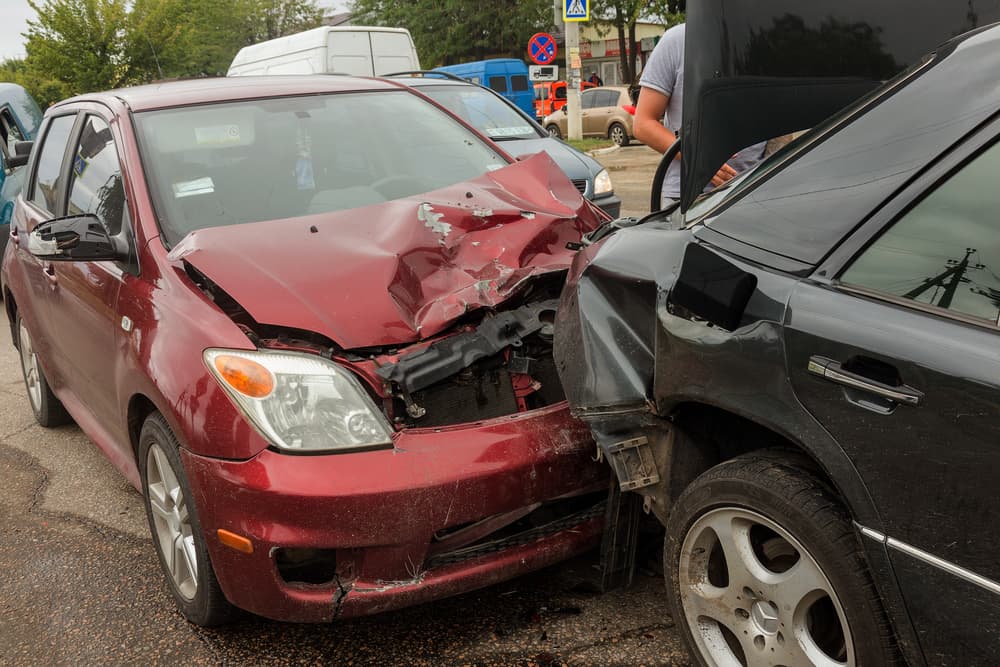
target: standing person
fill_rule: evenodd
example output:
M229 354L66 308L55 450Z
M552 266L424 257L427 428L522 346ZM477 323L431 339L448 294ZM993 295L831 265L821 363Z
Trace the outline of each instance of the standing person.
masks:
M596 86L602 86L603 82L595 70L589 77L588 82L593 84Z
M682 122L685 25L681 24L667 30L660 39L643 70L640 80L640 91L636 109L633 130L637 139L661 153L665 152L675 142ZM731 158L712 179L711 186L716 188L762 159L766 141L742 150ZM680 154L667 169L661 193L661 205L665 208L680 199Z

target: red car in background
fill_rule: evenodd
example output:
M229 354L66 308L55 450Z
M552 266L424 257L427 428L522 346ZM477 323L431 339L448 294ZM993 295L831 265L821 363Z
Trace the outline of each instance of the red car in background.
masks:
M561 109L567 104L567 83L563 81L534 83L535 98L534 105L536 118L540 120L552 113ZM596 84L581 80L580 91L596 87Z
M31 158L28 183L18 199L2 268L3 296L34 416L45 427L73 419L144 496L154 545L178 608L195 624L226 622L234 606L278 620L322 621L392 609L481 587L557 562L594 545L600 534L606 471L591 460L593 445L586 428L570 417L551 354L553 317L574 242L605 220L543 152L517 163L494 144L416 92L389 81L331 77L244 78L180 82L80 96L49 108Z

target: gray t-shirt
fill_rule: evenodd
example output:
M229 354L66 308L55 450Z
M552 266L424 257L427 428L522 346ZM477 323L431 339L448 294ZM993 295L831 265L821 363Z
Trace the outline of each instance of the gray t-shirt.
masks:
M640 86L655 90L669 97L665 115L662 121L665 127L677 133L681 127L682 119L685 25L681 24L667 30L658 42L644 68L640 80ZM668 168L663 185L662 197L677 200L680 196L680 160L674 160Z
M677 135L682 125L685 24L680 24L667 30L657 44L643 70L640 80L640 86L655 90L669 97L665 115L661 122ZM766 147L766 141L743 149L727 162L735 171L741 172L760 161ZM676 200L680 198L680 160L674 160L667 169L661 193L661 202L665 207L667 199Z

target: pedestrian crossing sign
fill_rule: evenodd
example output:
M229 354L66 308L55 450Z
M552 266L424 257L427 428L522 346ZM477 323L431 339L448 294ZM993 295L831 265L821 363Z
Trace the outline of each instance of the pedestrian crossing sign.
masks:
M590 15L590 0L563 0L563 9L564 7L563 18L564 22L576 22L589 21Z

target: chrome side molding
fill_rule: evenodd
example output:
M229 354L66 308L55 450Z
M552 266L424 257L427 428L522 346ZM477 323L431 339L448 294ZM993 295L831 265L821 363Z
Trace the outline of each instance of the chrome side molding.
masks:
M976 585L992 593L1000 595L1000 584L994 581L946 560L940 558L918 548L854 522L855 527L859 530L862 535L932 566L945 571L952 575Z

